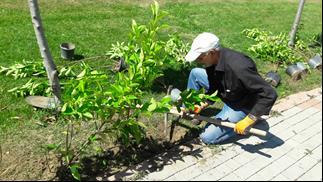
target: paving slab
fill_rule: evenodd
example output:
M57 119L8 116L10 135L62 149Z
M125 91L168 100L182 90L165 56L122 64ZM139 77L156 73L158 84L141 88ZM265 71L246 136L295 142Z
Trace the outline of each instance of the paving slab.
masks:
M226 144L206 146L197 138L181 146L177 146L166 152L129 168L124 171L109 177L107 180L132 180L155 181L208 181L212 180L253 181L263 180L270 181L305 180L322 181L322 88L318 88L305 92L301 92L287 97L276 102L270 115L263 117L267 120L259 124L260 127L267 125L269 128L267 137L248 136L244 137L237 137Z

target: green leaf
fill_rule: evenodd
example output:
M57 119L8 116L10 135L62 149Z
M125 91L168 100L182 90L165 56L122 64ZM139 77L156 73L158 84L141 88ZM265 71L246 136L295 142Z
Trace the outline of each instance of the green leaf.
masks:
M141 49L139 57L141 61L143 61L145 57L145 55L143 49Z
M73 178L79 181L80 181L80 175L79 171L80 167L78 164L74 164L70 166L70 170L72 174Z
M129 100L133 100L138 99L136 96L132 95L128 95L127 97Z
M145 129L147 129L147 126L143 123L138 121L137 124L141 127Z
M143 104L141 108L141 111L147 111L150 104L146 102L146 103Z
M172 100L170 96L166 96L161 99L161 103L164 103L162 104L166 103L170 103Z
M48 144L46 147L47 150L49 151L57 149L59 146L55 144Z
M159 9L159 5L157 1L154 1L154 6L153 4L151 8L152 8L153 15L156 17L158 15Z
M81 92L85 92L85 81L84 80L80 80L78 85L78 89L79 88Z
M86 72L86 69L84 69L77 77L77 78L81 78L85 76Z
M84 115L85 117L93 119L93 115L89 112L85 112L87 113L83 113L83 117Z
M138 83L132 83L131 82L130 87L137 87L141 85Z
M65 103L62 108L61 111L64 113L62 114L68 115L72 113L73 111L73 110L69 104L67 103Z
M78 92L77 89L73 89L72 93L71 94L72 96L76 96Z
M151 102L151 103L148 108L147 110L150 112L154 111L157 107L157 104L154 98L152 98L150 102Z
M98 141L98 137L95 135L93 135L89 137L89 140L92 142L96 141L97 139Z

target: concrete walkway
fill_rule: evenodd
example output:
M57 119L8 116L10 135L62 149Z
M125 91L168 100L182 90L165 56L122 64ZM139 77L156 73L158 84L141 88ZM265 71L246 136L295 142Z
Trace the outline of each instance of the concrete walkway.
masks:
M322 88L318 88L313 90L292 95L284 99L277 101L270 116L254 127L269 131L266 137L249 136L241 137L237 137L223 144L206 146L201 143L198 138L183 145L173 148L169 151L147 160L136 166L132 166L128 170L109 177L107 180L145 180L149 181L162 180L171 181L176 180L180 181L221 180L231 180L235 181L239 180L258 181L270 180L274 181L279 180L307 180L322 181Z

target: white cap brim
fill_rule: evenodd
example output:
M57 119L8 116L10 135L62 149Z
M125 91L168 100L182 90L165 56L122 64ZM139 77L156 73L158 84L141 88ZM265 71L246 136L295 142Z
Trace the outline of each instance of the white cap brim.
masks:
M188 62L192 62L196 60L200 55L202 53L197 52L193 50L190 50L186 56L185 55L185 60Z

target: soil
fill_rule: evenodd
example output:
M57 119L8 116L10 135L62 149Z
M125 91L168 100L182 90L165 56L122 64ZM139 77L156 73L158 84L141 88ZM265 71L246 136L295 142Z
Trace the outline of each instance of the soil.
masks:
M81 180L98 180L102 177L105 178L126 169L158 154L162 153L175 146L193 139L197 137L203 125L198 127L193 125L188 120L180 119L177 123L174 116L170 116L166 135L164 132L164 123L162 118L158 117L160 122L155 122L147 127L146 136L139 146L133 142L130 146L126 147L122 145L118 145L110 144L108 148L104 148L103 154L93 156L89 156L82 159L81 164L83 168L81 172ZM3 180L64 180L73 180L68 169L61 166L56 156L52 153L47 154L39 147L46 143L51 143L55 135L53 128L47 127L40 128L35 128L29 131L25 129L18 130L16 135L11 138L4 138L0 145L2 155L0 158L0 179ZM174 129L172 137L170 135L171 123L176 123ZM144 124L149 125L150 120L146 120Z

